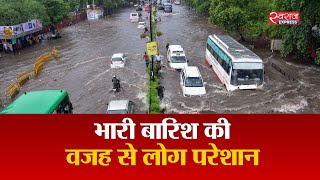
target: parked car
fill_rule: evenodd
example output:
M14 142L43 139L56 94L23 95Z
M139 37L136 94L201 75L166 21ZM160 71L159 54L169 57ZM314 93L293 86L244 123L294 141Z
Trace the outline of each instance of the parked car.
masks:
M125 55L122 53L116 53L115 55L114 53L111 59L111 68L121 68L125 66L126 60L127 59Z
M144 22L139 22L137 28L140 29L144 29L146 27L146 23Z
M135 110L135 103L133 101L129 100L111 100L107 105L107 114L133 114Z
M205 83L204 83L198 67L194 66L187 66L183 68L180 74L180 83L182 90L183 96L202 96L206 94Z

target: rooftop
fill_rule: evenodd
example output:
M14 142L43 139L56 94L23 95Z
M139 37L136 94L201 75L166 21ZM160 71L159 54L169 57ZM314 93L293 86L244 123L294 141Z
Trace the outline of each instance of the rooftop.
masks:
M175 51L183 51L183 49L181 45L171 45L169 46L170 50Z
M108 110L118 110L127 109L127 107L129 100L112 100L114 101L110 101L108 105Z
M55 109L68 94L65 90L42 90L40 91L32 91L23 93L22 95L13 102L4 108L0 113L1 114L49 114L53 113Z
M247 60L249 62L262 62L261 58L247 48L231 37L227 35L213 35L211 37L218 46L224 50L231 56L234 58L234 62L240 61L243 62L243 60Z
M115 55L114 53L112 57L123 57L123 53L116 53Z
M200 77L201 75L200 76L200 72L198 68L199 67L193 66L188 66L186 67L185 68L186 76L189 77Z

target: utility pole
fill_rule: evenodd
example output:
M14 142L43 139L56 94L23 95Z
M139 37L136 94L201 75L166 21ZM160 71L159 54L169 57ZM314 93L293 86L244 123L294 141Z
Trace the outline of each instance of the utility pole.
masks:
M150 9L149 7L150 11L150 19L149 17L150 21L150 40L152 43L153 39L153 33L152 18L153 4L152 0L150 0ZM154 72L154 57L152 54L151 59L151 71L152 81L155 81Z

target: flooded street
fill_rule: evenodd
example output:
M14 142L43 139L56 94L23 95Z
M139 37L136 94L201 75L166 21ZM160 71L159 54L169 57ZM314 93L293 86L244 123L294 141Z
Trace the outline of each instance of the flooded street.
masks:
M34 62L41 55L52 51L53 46L57 48L62 58L47 62L44 69L37 79L31 79L21 88L21 92L34 90L51 89L64 89L68 91L74 107L74 113L105 113L107 104L110 100L129 99L136 103L136 113L146 113L148 108L146 103L147 81L146 67L142 57L145 50L146 39L140 39L140 34L143 30L137 29L137 23L131 23L129 17L130 12L135 12L135 8L122 9L118 13L90 24L86 21L68 27L61 30L63 38L58 40L44 41L41 45L37 44L30 48L19 50L20 54L3 56L0 60L0 77L1 99L5 100L4 92L7 86L14 81L17 75L26 70L31 71ZM164 98L161 102L161 106L166 109L165 113L320 113L320 92L318 88L320 84L320 70L312 67L285 62L280 60L279 55L275 54L271 57L271 52L266 49L255 48L253 51L262 58L265 64L265 82L263 88L258 90L241 90L228 92L205 62L205 54L206 42L209 34L222 34L224 33L213 25L208 24L207 19L199 16L193 11L182 5L173 5L174 15L165 17L161 12L156 13L161 20L156 27L165 34L158 38L160 54L165 55L165 47L166 43L181 45L185 50L190 65L198 67L206 84L207 95L203 97L183 97L179 80L179 72L168 68L163 68L160 82L165 87ZM113 53L127 53L127 63L125 68L117 69L110 69L110 60ZM113 75L120 77L122 89L119 93L113 93L111 80ZM272 67L272 62L295 78L298 82L291 81ZM168 66L166 61L164 66Z

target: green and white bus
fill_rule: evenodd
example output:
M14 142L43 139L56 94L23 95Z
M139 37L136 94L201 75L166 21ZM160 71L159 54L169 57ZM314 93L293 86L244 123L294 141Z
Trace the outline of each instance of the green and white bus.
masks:
M0 114L72 114L73 110L73 107L71 102L70 102L68 93L64 90L38 90L40 91L36 91L26 92L24 93L14 101L10 104L0 111Z

